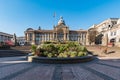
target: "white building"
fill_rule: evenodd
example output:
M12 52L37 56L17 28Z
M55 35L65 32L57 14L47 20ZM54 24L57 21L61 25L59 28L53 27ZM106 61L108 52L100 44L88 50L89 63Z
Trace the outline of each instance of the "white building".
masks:
M98 42L100 41L95 41L99 43L97 44L101 44L101 45L105 46L110 44L111 43L115 45L116 46L120 46L120 19L118 18L110 18L102 22L101 23L90 27L91 29L91 27L96 29L98 33L99 34L95 36L102 35L101 42L101 43ZM98 40L100 40L99 38Z
M11 40L13 37L13 35L7 33L1 32L0 33L0 42L3 42Z
M24 36L20 36L22 37L17 37L17 43L20 45L25 45L26 41Z

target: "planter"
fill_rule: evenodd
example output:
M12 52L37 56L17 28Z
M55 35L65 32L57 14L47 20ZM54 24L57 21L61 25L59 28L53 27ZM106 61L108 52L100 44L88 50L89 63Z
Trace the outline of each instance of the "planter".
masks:
M29 62L33 62L46 63L58 64L61 63L59 64L73 63L77 63L88 62L94 59L94 56L90 55L86 55L88 56L79 57L75 57L71 58L71 57L66 58L62 58L52 57L54 58L42 57L32 56L28 56L28 60Z

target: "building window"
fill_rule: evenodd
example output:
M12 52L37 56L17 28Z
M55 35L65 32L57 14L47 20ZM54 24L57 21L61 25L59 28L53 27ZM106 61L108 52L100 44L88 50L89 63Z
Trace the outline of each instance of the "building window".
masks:
M111 27L111 25L108 25L108 27Z
M36 37L39 37L39 33L38 34L37 32Z
M39 41L40 40L38 36L37 38L35 39Z
M32 33L29 34L30 41L32 41Z
M114 32L114 35L116 35L116 32Z

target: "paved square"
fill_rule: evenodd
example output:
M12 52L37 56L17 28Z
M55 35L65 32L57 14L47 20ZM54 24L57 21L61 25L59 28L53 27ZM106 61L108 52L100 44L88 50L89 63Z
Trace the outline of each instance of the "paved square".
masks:
M85 63L71 64L48 64L34 63L30 63L24 58L26 57L7 57L5 58L0 58L0 80L119 80L120 78L120 59L115 59L107 60L109 59L104 60L100 59L102 60L97 59L93 61Z

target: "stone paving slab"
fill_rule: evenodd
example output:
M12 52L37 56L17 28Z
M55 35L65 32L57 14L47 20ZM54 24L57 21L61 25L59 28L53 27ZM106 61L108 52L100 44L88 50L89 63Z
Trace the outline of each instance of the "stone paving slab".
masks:
M12 66L8 66L0 68L0 80L5 79L3 78L7 79L4 77L7 77L14 73L18 72L26 68L30 67L30 64L29 66L26 64L19 64L15 65L13 64Z
M31 69L32 70L27 71L22 74L20 74L12 79L10 80L51 80L53 74L52 74L54 70L54 67L49 67L49 68L45 66L37 66Z
M120 60L118 59L114 59L110 60L108 59L104 60L100 59L85 63L71 64L50 64L34 63L30 63L26 61L23 57L13 57L9 58L0 58L0 80L120 80Z
M116 79L119 80L120 78L120 67L119 69L117 68L106 65L97 64L93 64L86 66L101 73L106 75L110 78L112 79Z
M76 78L76 79L81 80L97 80L95 79L100 80L105 80L100 77L102 76L99 76L92 72L86 69L85 67L81 66L74 66L73 68L72 66L72 71L73 73Z
M118 61L107 61L103 60L105 61L99 61L99 64L103 64L112 66L119 67L120 69L120 62Z

